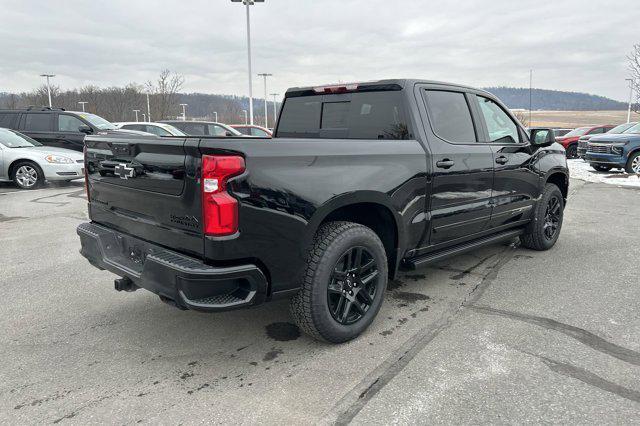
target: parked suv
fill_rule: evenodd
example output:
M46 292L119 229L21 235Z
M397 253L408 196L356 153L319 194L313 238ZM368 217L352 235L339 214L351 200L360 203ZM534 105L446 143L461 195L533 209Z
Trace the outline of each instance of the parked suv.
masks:
M92 265L116 273L116 290L147 289L175 307L213 312L253 306L279 298L290 298L291 314L300 328L315 338L331 342L346 342L363 332L375 318L383 302L388 281L401 269L414 269L481 246L520 237L524 247L545 251L554 245L560 234L569 181L566 157L549 128L527 131L497 98L486 91L458 85L420 80L387 80L373 82L288 89L272 140L254 137L173 137L93 135L86 138L87 184L90 221L78 226L82 253Z
M600 126L589 126L576 128L562 137L556 138L556 141L563 145L565 149L567 158L578 158L578 141L581 136L602 134L610 130L615 126L611 125L602 125Z
M577 154L582 159L587 150L588 142L592 137L597 135L595 133L591 133L580 137L578 141ZM638 123L634 122L631 122L629 123L624 123L617 126L606 132L607 135L614 134L619 134L624 132L632 127Z
M225 124L221 123L206 121L194 121L172 120L162 120L158 122L169 124L179 129L187 135L202 136L242 136L242 133Z
M628 173L640 173L640 123L638 123L621 134L607 134L593 137L588 143L587 151L584 156L584 160L590 163L593 168L599 171L608 171L614 168L619 168L623 169Z
M100 131L116 129L112 123L94 114L83 112L67 111L63 109L44 107L31 107L21 110L0 110L0 127L17 130L46 146L56 147L82 151L84 138L88 134L92 134Z

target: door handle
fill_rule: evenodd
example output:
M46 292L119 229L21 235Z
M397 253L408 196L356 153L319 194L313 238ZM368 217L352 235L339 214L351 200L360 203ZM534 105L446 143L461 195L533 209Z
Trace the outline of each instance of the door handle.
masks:
M509 162L508 158L504 156L500 156L495 159L495 163L503 165Z
M447 169L455 165L454 161L453 161L446 158L442 160L436 162L436 166L439 168Z

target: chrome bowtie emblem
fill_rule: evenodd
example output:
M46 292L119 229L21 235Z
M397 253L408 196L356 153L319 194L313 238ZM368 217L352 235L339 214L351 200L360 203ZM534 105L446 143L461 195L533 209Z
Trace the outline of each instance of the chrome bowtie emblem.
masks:
M130 167L126 164L122 163L117 165L114 169L114 174L118 175L121 179L135 178L135 169L132 167Z

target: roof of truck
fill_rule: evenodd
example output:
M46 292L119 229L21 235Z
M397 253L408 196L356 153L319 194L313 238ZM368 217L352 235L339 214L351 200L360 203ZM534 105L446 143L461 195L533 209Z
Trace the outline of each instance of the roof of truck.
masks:
M454 83L422 79L418 79L405 78L401 79L389 79L366 81L344 83L344 82L301 87L294 87L287 89L286 93L290 93L311 91L316 88L325 87L339 87L352 85L381 86L399 86L394 90L398 90L418 84L430 84L455 87L487 93L486 91L475 87Z

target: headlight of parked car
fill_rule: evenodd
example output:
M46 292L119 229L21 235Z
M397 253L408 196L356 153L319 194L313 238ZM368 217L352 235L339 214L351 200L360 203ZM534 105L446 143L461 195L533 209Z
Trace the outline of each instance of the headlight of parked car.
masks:
M613 154L622 155L623 153L624 145L625 147L626 143L622 143L618 144L612 144L611 147L611 151Z
M73 164L74 162L72 159L67 157L50 154L45 157L46 161L50 163L63 164Z

